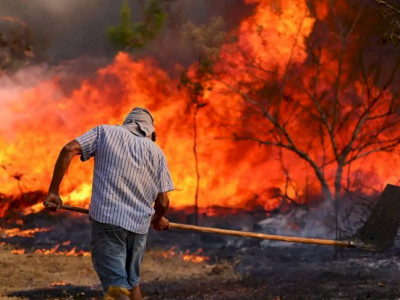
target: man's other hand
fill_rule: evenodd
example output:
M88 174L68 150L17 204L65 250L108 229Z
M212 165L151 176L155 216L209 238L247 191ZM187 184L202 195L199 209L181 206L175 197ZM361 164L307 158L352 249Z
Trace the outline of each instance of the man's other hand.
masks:
M152 222L153 228L157 231L164 230L168 230L170 228L169 225L169 221L164 217L159 218L157 217L153 217Z
M46 199L43 203L44 206L50 211L55 211L60 208L63 202L58 193L49 193L46 198Z

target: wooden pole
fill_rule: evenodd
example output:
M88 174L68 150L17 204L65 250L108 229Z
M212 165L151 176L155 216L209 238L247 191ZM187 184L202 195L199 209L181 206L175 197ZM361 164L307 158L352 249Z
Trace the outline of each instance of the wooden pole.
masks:
M84 208L78 207L67 205L62 205L60 208L60 209L72 211L82 213L88 214L89 212L89 210Z
M309 238L295 237L275 235L266 234L233 230L221 229L215 228L190 225L169 222L170 228L177 229L202 232L236 236L254 238L269 240L300 243L312 244L325 245L345 247L355 247L348 241L343 241L323 239Z
M171 229L179 229L184 230L218 234L261 239L279 241L299 243L326 245L344 247L354 247L356 246L348 241L342 241L325 239L307 238L286 236L274 235L251 232L240 231L215 228L183 224L170 222L169 224ZM88 214L88 209L66 205L62 205L61 209L83 213Z

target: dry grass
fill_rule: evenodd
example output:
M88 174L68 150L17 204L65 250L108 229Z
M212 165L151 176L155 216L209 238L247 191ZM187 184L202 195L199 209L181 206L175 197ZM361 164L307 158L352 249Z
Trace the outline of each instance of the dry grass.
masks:
M14 291L44 288L49 288L58 283L78 285L85 285L92 286L99 283L97 277L92 268L90 257L70 257L59 255L25 254L20 255L10 253L11 248L6 245L0 247L0 298L5 299L21 299L7 297L7 294Z
M13 249L7 245L1 245L0 250L0 299L27 299L18 297L9 297L10 293L23 291L25 296L31 290L46 289L51 290L54 285L61 284L67 284L71 286L87 287L89 289L99 289L99 281L93 269L90 257L34 254L13 254L9 252ZM163 258L160 251L151 250L146 253L142 269L141 279L142 287L146 290L152 290L153 286L173 284L187 282L196 282L195 286L203 282L211 281L216 282L226 282L226 280L238 279L238 277L233 271L232 266L228 263L221 263L215 264L184 262L181 255L176 255L171 258ZM70 296L63 299L82 299ZM47 299L56 299L54 296Z

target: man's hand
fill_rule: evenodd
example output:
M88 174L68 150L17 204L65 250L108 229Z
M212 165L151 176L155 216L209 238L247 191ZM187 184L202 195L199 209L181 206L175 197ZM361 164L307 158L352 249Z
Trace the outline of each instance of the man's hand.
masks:
M64 146L61 151L55 165L53 175L49 189L49 192L46 199L43 204L49 211L55 211L62 206L62 201L58 193L60 184L72 160L75 155L79 155L83 152L80 145L75 139Z
M165 217L161 217L161 218L155 215L154 215L151 224L152 222L153 228L157 231L163 230L167 230L171 227L169 227L169 222Z
M49 193L46 198L46 199L43 203L44 206L50 211L55 211L60 208L63 202L58 193L50 192Z

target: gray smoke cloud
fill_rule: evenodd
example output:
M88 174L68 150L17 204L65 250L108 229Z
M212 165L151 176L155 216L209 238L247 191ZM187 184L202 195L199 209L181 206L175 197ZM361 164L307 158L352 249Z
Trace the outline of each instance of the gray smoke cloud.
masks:
M12 0L8 1L2 0L0 4L0 17L9 16L21 19L26 24L37 42L46 44L45 62L52 64L81 57L99 57L111 59L115 52L110 44L106 33L109 26L119 24L122 0L56 0L35 0L31 1L19 0ZM186 44L182 42L179 34L181 26L188 21L198 24L207 24L214 16L222 16L226 21L228 29L238 25L240 20L251 12L251 6L244 4L244 0L173 0L167 1L162 2L168 4L168 11L169 19L161 35L147 47L140 52L154 57L162 62L166 60L165 66L173 65L177 62L187 64L192 57ZM129 2L132 12L132 21L139 21L141 17L138 0L130 0Z
M29 31L27 44L32 43L34 56L30 61L41 65L34 69L41 72L32 72L32 65L27 64L17 67L18 74L24 74L23 78L30 77L30 74L36 74L33 78L27 81L31 83L57 74L62 91L67 95L80 86L83 79L89 79L95 77L98 69L107 65L112 61L116 53L111 44L107 35L107 28L120 24L120 12L124 0L34 0L30 1L20 0L0 0L0 33L4 38L7 34L11 35L20 35L25 29ZM148 43L143 49L135 51L134 57L138 58L149 56L156 60L162 69L166 70L172 76L179 76L181 71L176 68L177 64L185 67L189 66L195 58L192 46L189 41L184 39L181 33L183 25L190 21L198 25L209 24L214 17L221 16L225 19L226 31L230 31L239 25L241 20L252 12L253 6L245 4L243 0L160 0L166 10L168 17L166 24L156 39ZM139 5L140 0L129 0L132 16L132 22L142 21L142 12ZM9 54L6 49L5 53L0 52L0 69ZM21 75L14 74L14 81L22 83L16 78Z

